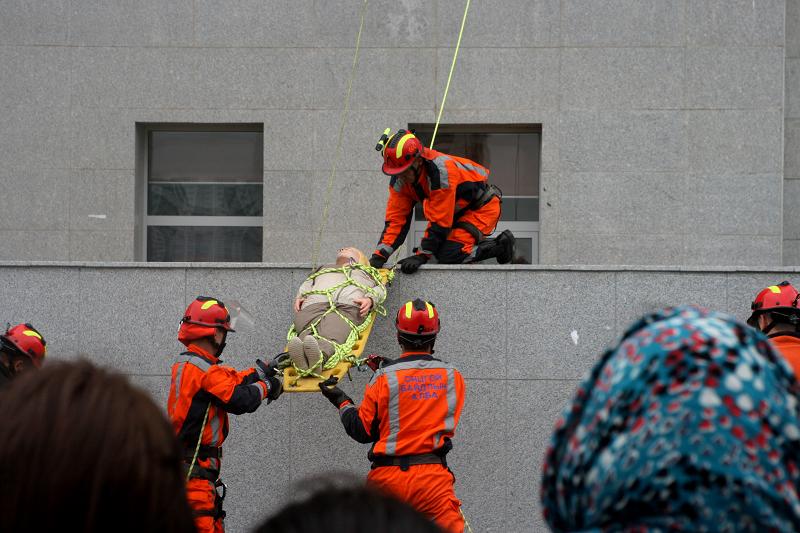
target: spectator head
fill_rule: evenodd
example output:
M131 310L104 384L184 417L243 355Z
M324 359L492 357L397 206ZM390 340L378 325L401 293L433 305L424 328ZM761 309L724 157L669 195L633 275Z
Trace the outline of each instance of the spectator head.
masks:
M554 532L610 528L614 530L672 530L695 531L795 531L800 530L800 432L797 408L800 386L786 362L771 346L764 335L729 316L692 307L680 307L648 315L634 324L624 335L620 344L601 357L556 426L543 471L541 495L546 520Z
M0 394L3 418L0 434L0 477L5 488L0 503L0 531L26 532L68 530L89 532L126 531L193 532L192 516L186 501L179 447L165 416L146 393L130 385L125 377L83 362L47 364L41 371L26 374Z
M329 533L443 533L437 525L405 503L373 488L367 487L345 474L337 483L332 479L313 479L305 480L302 485L306 487L313 486L315 491L300 500L289 504L262 523L255 533L316 533L322 531Z

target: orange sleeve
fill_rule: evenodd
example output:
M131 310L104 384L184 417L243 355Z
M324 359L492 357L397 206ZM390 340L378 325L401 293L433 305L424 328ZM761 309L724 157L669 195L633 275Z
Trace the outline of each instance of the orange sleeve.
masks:
M425 217L428 221L428 225L421 241L419 253L430 255L434 255L447 238L453 223L456 203L456 192L454 188L449 187L430 191L430 197L423 202L423 209Z
M385 217L385 224L375 253L387 259L402 245L405 240L413 219L413 209L416 201L400 187L396 187L396 178L392 178L390 185Z
M234 414L240 414L254 411L266 396L267 388L263 382L251 380L253 369L241 373L230 367L219 365L213 365L205 374L201 383L201 388L217 398L222 408Z

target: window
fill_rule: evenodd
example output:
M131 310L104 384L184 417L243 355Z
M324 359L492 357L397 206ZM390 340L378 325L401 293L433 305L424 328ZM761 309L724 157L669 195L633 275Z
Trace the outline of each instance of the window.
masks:
M540 146L541 140L541 127L537 125L440 125L436 138L434 149L441 152L470 159L490 169L489 181L503 190L502 216L493 236L506 229L511 229L517 240L517 255L513 263L538 263ZM418 205L411 235L412 247L419 244L427 224L422 213L422 207ZM433 129L433 124L412 124L408 125L425 145L429 147Z
M145 148L140 160L145 175L142 180L145 189L139 192L144 214L140 239L141 257L148 261L239 262L262 262L263 230L263 125L149 125L140 127L140 147Z

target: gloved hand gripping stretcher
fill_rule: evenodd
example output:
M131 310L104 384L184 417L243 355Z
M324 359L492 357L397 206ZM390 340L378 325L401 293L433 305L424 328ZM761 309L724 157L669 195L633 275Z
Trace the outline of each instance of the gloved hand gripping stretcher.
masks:
M394 279L394 271L389 269L376 269L367 264L351 263L341 266L322 267L310 275L304 286L308 285L307 290L301 290L300 297L305 298L311 295L323 295L327 300L327 307L303 329L306 335L312 335L320 345L325 344L334 348L333 353L326 357L320 356L316 361L308 360L310 368L302 368L286 357L282 364L284 392L319 392L319 383L333 377L342 378L352 366L360 366L366 360L362 355L377 314L385 317L386 311L382 304L386 296L385 287ZM354 287L362 291L374 301L373 305L362 322L356 324L346 312L342 311L336 296L349 287ZM318 328L323 320L333 313L349 327L349 334L344 342L339 343L322 335ZM343 279L339 283L323 288L315 288L315 282L319 277L332 274L341 275ZM290 342L302 332L296 331L296 324L292 324L286 339ZM365 275L373 282L374 288L367 283L362 283Z

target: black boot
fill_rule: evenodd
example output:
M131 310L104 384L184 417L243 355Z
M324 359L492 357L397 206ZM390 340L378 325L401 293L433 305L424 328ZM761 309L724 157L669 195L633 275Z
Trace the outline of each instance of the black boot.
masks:
M499 264L505 264L509 263L513 260L515 252L515 238L510 230L505 230L495 238L486 240L478 244L478 249L474 260L475 262L496 257Z

